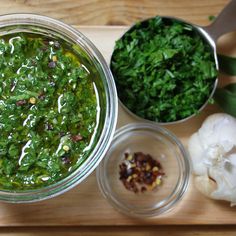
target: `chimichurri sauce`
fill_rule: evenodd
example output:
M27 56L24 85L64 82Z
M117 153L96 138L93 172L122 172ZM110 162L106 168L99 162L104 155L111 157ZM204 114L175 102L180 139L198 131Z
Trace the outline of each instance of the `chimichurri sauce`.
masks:
M26 33L18 33L0 37L0 153L0 189L7 190L25 190L38 188L52 184L66 176L80 165L88 156L97 125L98 107L98 100L96 96L96 89L93 79L93 73L91 68L83 62L83 57L77 55L69 45L63 41L52 38L48 38L42 35Z

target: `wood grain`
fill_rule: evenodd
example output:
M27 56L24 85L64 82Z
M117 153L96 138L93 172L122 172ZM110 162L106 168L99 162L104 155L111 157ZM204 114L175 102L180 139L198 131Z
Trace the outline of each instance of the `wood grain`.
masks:
M43 236L49 236L53 235L62 236L78 236L76 235L85 236L122 236L126 235L135 236L158 236L156 235L165 236L165 235L172 236L202 236L200 235L209 236L235 236L236 226L203 226L199 227L189 226L171 226L165 227L165 226L133 227L117 227L113 226L113 227L108 226L106 227L45 227L41 228L33 227L25 227L3 228L0 231L0 235L13 236L17 235L22 236L36 236L34 235Z
M204 25L208 24L208 15L217 15L223 7L227 4L228 0L191 0L193 1L185 0L110 0L49 0L7 0L9 1L1 0L0 14L13 13L36 13L45 15L59 19L69 24L80 25L129 25L138 20L154 16L159 14L163 15L179 17L197 24Z

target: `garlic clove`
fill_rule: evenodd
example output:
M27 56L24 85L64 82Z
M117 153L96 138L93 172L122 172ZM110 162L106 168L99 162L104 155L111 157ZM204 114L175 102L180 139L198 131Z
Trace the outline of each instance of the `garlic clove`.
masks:
M231 206L236 205L236 119L228 114L218 113L210 116L204 121L200 129L190 137L189 143L188 147L192 162L194 174L199 175L195 177L195 184L198 190L208 197L219 200L231 201Z
M226 200L231 202L232 204L236 202L236 154L232 154L228 156L228 157L222 166L217 168L211 168L209 171L210 176L216 180L217 184L217 189L212 193L212 197L215 199L222 200Z
M222 179L223 176L217 175L216 178L217 185L217 189L213 192L212 192L211 196L213 199L222 200L230 201L232 204L235 203L236 203L236 190L235 188L231 188L225 181L223 177Z
M224 148L226 152L230 151L236 143L235 132L236 134L236 119L230 115L221 113L217 113L210 116L205 120L198 132L201 142L204 148L204 149L209 147L211 145L216 145L214 144L220 145Z
M191 158L192 156L193 169L194 173L198 175L206 175L207 173L207 168L202 157L203 153L203 148L200 141L199 137L200 136L196 133L191 136L191 137L188 144L188 148Z
M211 198L213 197L211 196L213 192L217 189L217 184L206 175L201 175L203 176L197 176L194 178L194 182L197 189L204 195Z

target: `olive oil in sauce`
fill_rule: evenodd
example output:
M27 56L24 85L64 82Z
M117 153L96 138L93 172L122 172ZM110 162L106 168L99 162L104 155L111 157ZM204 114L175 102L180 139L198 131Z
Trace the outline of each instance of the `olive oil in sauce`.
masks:
M92 79L96 76L91 64L85 62L83 56L76 53L68 43L41 35L26 33L18 33L0 37L0 133L0 189L7 190L23 190L39 188L50 185L65 177L82 163L90 153L99 120L99 106L96 87Z

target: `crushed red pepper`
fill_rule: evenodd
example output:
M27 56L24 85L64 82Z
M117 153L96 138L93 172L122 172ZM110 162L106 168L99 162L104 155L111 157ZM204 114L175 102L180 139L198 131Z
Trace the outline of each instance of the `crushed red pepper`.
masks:
M18 106L22 106L26 104L28 102L25 100L20 100L16 102L17 107Z
M83 140L83 137L79 134L77 135L72 135L71 138L73 142L77 142Z
M151 155L140 152L136 152L132 154L128 153L124 153L124 160L119 166L119 171L120 179L127 190L133 191L135 193L144 192L148 190L153 190L162 184L162 178L165 174L161 165L159 161L155 160Z

